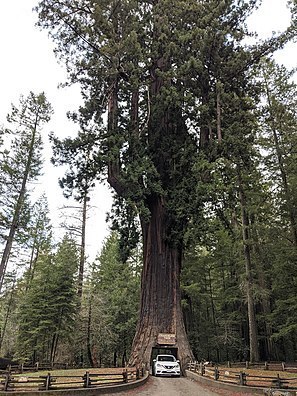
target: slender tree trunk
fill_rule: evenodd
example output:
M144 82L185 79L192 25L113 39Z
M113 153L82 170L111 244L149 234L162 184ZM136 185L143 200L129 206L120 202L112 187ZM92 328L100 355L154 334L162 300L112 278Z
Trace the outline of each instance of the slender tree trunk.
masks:
M1 291L6 270L12 247L16 231L18 226L20 214L24 203L27 182L31 166L36 136L37 131L37 127L39 116L39 112L37 112L34 125L32 129L32 136L29 148L27 160L25 169L20 190L16 203L15 207L12 221L9 232L4 249L1 260L0 267L0 293Z
M238 182L240 202L241 209L242 227L242 236L244 248L245 267L246 277L246 290L248 309L249 335L250 357L250 362L259 361L259 351L258 342L257 327L255 311L253 293L252 289L253 285L252 266L250 244L249 225L249 221L247 212L246 207L246 199L245 195L241 176L241 172L239 168L237 168L238 176Z
M217 326L217 322L215 310L214 298L213 291L211 274L211 270L210 267L208 271L209 285L209 289L211 304L212 317L213 327L213 332L216 337L218 336ZM216 354L217 356L216 359L218 363L220 360L220 352L217 346L216 348Z
M113 356L113 367L117 367L117 351L114 351Z
M33 244L31 252L29 267L28 272L28 276L26 284L25 291L29 291L28 290L32 281L34 277L36 263L39 255L39 246L36 245L36 241L37 237L35 232L35 234Z
M94 362L92 354L91 341L91 330L92 312L92 300L91 295L89 299L88 315L87 334L87 353L88 357L91 367L94 367Z
M221 143L222 141L222 137L221 118L221 98L220 85L221 84L217 83L216 103L217 107L216 109L217 113L217 134L218 142Z
M124 351L122 355L122 367L125 367L127 363L127 353L126 348L125 346Z
M15 283L15 280L14 280L11 292L10 291L10 295L9 300L5 317L2 329L0 340L0 352L1 350L3 341L5 336L8 319L11 311L11 306L12 306Z
M262 311L264 315L264 325L265 337L264 341L265 351L265 356L261 356L261 360L271 360L276 359L275 355L275 351L274 344L272 338L273 331L272 326L268 318L271 313L271 309L270 296L264 293L261 299L261 305ZM269 267L270 263L269 262L265 263L265 257L260 244L259 240L259 236L256 230L253 235L254 245L254 250L256 255L259 259L258 264L256 263L257 277L261 290L266 291L270 290L271 286L268 282L266 274L265 269ZM253 226L257 225L253 216L250 221Z
M55 332L52 337L51 345L50 356L50 361L51 365L53 364L54 360L54 355L55 347L56 343L57 333Z
M87 207L88 197L87 192L85 192L83 198L82 219L81 239L80 252L79 272L78 279L78 289L77 293L79 298L79 301L81 301L83 286L84 273L85 259L85 249L86 229L87 211Z
M51 350L50 361L53 366L54 363L57 349L59 338L59 333L60 331L63 318L63 308L61 308L57 326L53 335L52 342Z

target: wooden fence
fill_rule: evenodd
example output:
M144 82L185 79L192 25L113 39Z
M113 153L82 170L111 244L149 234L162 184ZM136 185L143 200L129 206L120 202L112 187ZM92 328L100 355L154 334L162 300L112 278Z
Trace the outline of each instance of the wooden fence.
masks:
M196 362L192 362L188 364L188 369L200 375L219 381L231 384L235 384L245 386L263 387L267 388L282 389L291 389L297 390L297 377L287 377L281 376L278 372L275 376L271 375L263 376L265 375L254 375L250 373L243 371L232 371L230 367L224 368L220 368L217 366L209 366L203 363ZM249 364L249 368L255 368L260 366L258 365L253 365L253 367ZM283 367L279 364L278 366L274 365L274 370L278 370L276 367ZM286 371L284 370L281 368L281 371Z
M68 369L69 367L67 363L46 363L42 363L36 362L35 364L27 363L23 363L16 365L9 365L7 366L7 370L1 370L2 373L6 373L7 371L10 373L21 373L39 371L47 371L59 369Z
M229 368L247 368L245 369L253 368L261 370L280 371L285 371L294 373L296 372L297 374L297 363L295 362L272 362L274 361L268 362L258 362L252 363L247 361L245 362L232 362L228 361L225 365Z
M82 375L53 375L49 372L47 375L33 376L28 376L15 375L8 372L5 374L0 375L0 390L5 391L27 391L60 390L86 388L94 388L98 387L122 384L138 380L144 376L144 369L132 368L111 370L109 373L107 369L102 372L91 372L87 371Z

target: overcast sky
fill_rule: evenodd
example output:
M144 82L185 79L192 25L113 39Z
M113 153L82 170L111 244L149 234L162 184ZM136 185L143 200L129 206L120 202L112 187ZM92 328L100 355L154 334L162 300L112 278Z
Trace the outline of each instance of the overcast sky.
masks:
M68 121L65 114L69 110L75 110L80 102L79 87L57 89L58 84L66 80L65 70L62 65L58 64L53 54L53 45L47 36L47 32L39 31L34 25L36 21L36 14L32 12L32 8L37 4L38 0L0 0L0 51L1 57L0 90L0 124L4 124L6 115L10 110L10 106L12 102L17 104L20 94L27 95L30 90L36 93L44 91L54 109L55 113L51 121L44 130L44 137L52 130L57 135L62 137L71 135L76 132L77 127ZM254 16L250 18L249 23L250 28L258 32L261 37L268 37L272 31L280 31L286 28L289 22L289 13L286 8L286 0L264 0L263 4ZM90 260L93 260L108 232L105 222L106 213L110 207L111 201L107 188L102 186L97 190L92 203L97 208L92 211L92 218L89 222L87 238L87 250ZM58 227L59 215L57 208L63 205L62 193L58 186L57 179L63 175L62 171L51 166L49 162L49 154L46 154L45 173L40 191L44 190L48 197L53 225ZM290 44L283 51L279 51L276 55L278 61L290 67L295 67L297 62L296 45Z

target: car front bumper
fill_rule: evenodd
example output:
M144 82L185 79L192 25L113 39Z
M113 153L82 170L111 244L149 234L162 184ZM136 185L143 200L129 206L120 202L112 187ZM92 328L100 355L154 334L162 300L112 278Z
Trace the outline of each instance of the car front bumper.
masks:
M166 369L157 369L155 373L156 375L173 376L180 376L180 370Z

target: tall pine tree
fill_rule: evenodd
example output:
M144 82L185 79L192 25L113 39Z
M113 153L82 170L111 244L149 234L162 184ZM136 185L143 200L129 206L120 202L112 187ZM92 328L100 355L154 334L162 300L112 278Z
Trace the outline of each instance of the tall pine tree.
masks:
M29 183L34 180L40 175L42 162L40 157L42 146L41 134L41 129L44 124L49 121L52 110L50 105L43 93L36 95L32 91L26 98L22 96L18 107L13 105L11 113L6 117L11 127L7 132L12 135L11 144L11 150L5 151L0 163L1 170L5 176L3 182L7 201L4 210L5 215L2 215L7 225L4 247L1 257L0 270L0 291L2 286L13 243L18 229L21 228L22 221L26 212L26 197Z

